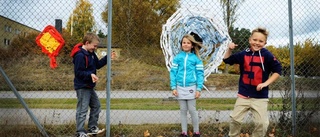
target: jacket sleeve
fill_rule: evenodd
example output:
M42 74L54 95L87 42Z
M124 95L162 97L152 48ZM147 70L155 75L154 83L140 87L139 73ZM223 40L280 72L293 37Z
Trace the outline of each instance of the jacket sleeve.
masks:
M203 87L204 79L204 70L203 63L199 58L197 61L196 68L197 82L197 91L201 91Z
M96 68L99 69L106 65L107 63L107 56L105 56L99 60L97 56L95 54L95 58L96 62L95 60L96 64Z
M175 90L177 85L176 84L177 80L176 82L176 77L178 70L178 63L177 59L178 61L177 57L175 57L172 63L172 65L170 71L170 84L171 90Z
M242 52L237 52L239 53L232 54L229 58L223 59L223 62L230 65L236 64L240 64L241 54L245 54Z
M271 64L272 68L271 66L271 72L275 73L279 73L277 74L282 75L282 65L281 64L272 53L270 53L272 65Z

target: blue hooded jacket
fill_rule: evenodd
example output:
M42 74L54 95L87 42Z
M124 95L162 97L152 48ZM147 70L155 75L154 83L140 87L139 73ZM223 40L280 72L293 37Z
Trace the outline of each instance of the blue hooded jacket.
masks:
M271 73L278 73L280 76L281 74L282 67L279 61L275 58L273 54L263 47L260 51L254 52L249 48L247 48L247 49L241 52L236 53L230 56L230 57L223 60L226 63L231 65L235 64L239 64L240 70L239 86L238 93L243 96L253 98L268 98L268 87L263 88L261 91L257 91L256 88L257 85L266 81L269 77Z
M76 45L72 51L71 56L72 58L73 56L74 72L74 76L75 74L74 81L74 86L75 90L82 88L94 88L96 84L92 82L91 74L96 74L96 69L100 69L101 68L105 65L107 64L107 56L103 57L100 61L97 56L94 52L91 53L83 49L81 43L80 43Z
M181 51L181 52L176 55L172 63L172 66L170 70L170 80L171 90L173 90L177 88L177 86L186 87L196 85L197 89L197 91L201 91L203 87L204 79L204 75L203 62L199 59L197 55L193 53Z

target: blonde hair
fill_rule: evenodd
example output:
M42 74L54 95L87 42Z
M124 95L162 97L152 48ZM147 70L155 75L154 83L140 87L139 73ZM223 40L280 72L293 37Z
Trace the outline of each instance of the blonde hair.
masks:
M191 41L193 48L190 50L193 51L200 59L200 53L199 55L200 48L205 48L200 42L196 41L194 37L192 35L188 34L187 34L183 36L180 44L182 47L182 42L183 38L185 38Z
M266 29L266 28L259 27L257 28L253 30L252 29L251 36L256 32L258 32L262 34L266 37L267 40L269 33Z
M83 39L82 43L85 44L87 42L91 43L93 40L98 40L96 41L100 42L100 38L95 34L90 32L88 34L87 32L83 38Z

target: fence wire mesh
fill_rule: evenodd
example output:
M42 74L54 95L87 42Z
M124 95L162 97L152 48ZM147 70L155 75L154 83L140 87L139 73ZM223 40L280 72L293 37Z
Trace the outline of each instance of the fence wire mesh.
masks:
M319 44L320 28L319 24L320 16L320 1L316 0L305 1L301 0L290 1L266 0L245 1L241 0L119 0L113 1L112 10L112 51L116 51L117 57L111 63L111 108L107 108L106 102L107 66L102 68L97 72L100 79L95 89L100 99L102 109L99 119L99 128L106 127L107 114L105 110L110 109L110 137L135 137L139 136L168 137L178 136L181 131L180 123L179 104L171 94L169 82L169 74L163 52L160 45L160 39L163 26L167 21L177 10L182 9L208 13L214 17L214 23L221 23L225 26L232 41L240 46L234 52L243 50L249 46L248 39L252 30L257 27L265 27L270 33L266 48L272 52L282 64L283 74L278 80L270 85L268 113L270 122L266 136L286 137L290 136L303 137L318 137L320 133L320 86L320 63L319 59L320 48ZM53 1L46 0L38 1L29 0L25 1L20 0L8 1L2 0L0 8L0 39L0 67L2 74L0 80L0 136L56 136L74 136L76 131L75 121L77 97L72 85L74 77L72 59L69 55L74 45L80 42L85 32L96 32L101 39L99 47L96 52L99 57L106 56L107 46L108 1L81 0ZM239 74L238 65L229 66L222 63L207 78L205 82L207 89L202 91L201 98L197 100L197 106L200 124L200 131L203 137L220 137L227 136L229 129L229 116L236 99ZM60 31L65 43L56 59L58 66L53 70L50 66L50 59L36 43L36 38L48 24L54 26ZM242 126L241 132L250 136L254 127L254 122L249 112ZM27 110L30 110L45 132L41 131ZM189 119L188 131L192 132L191 119ZM294 51L294 56L290 56L290 51ZM293 37L289 34L292 27ZM292 11L292 20L288 17ZM294 41L289 46L290 38ZM106 136L106 133L100 135Z

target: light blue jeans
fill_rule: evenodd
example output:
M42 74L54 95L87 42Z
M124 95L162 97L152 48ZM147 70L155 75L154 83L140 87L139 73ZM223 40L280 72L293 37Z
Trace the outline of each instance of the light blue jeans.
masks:
M80 89L76 90L78 102L77 101L76 116L76 129L78 133L81 132L87 133L84 127L88 110L89 106L90 107L90 111L88 124L88 128L99 125L98 124L99 114L101 111L100 106L101 108L100 102L96 93L93 89L81 88L83 89Z

